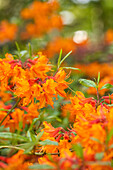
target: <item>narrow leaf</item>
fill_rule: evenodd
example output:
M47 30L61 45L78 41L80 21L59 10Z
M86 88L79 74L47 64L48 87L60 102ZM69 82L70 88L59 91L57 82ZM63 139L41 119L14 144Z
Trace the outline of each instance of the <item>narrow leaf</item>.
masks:
M39 164L35 164L31 166L28 167L31 169L37 169L38 170L45 169L48 170L53 169L55 168L47 164L41 164L43 165Z
M28 137L30 141L35 142L36 141L36 137L32 132L28 130L27 133L27 137Z
M42 132L40 132L36 138L36 141L37 143L42 136L44 132L43 130Z
M113 127L108 134L106 140L106 144L108 144L108 143L112 137L113 135Z
M29 55L31 59L32 56L32 50L30 42L28 45L29 47Z
M62 50L61 48L58 60L58 68L59 68L62 55Z
M80 71L80 69L79 68L69 67L62 67L62 69L67 69L76 70Z
M15 42L17 49L17 50L20 54L20 48L17 42Z
M5 132L0 132L0 138L7 139L12 139L10 140L15 139L19 141L28 141L28 139L26 137L19 135L15 133Z
M64 61L72 52L71 50L60 62L59 66L60 68L60 66Z
M98 72L97 84L98 85L100 81L100 72Z
M48 138L47 140L45 140L38 143L42 145L44 146L47 145L57 145L58 147L58 142L49 140Z

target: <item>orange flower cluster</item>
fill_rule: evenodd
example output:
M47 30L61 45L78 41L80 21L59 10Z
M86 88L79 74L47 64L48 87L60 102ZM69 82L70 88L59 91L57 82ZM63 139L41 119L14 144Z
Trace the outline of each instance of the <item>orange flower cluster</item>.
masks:
M14 40L16 37L17 32L18 28L17 30L17 25L16 24L12 24L7 21L5 21L5 20L1 22L0 27L0 43L2 43Z
M21 36L23 39L26 38L37 37L41 36L55 28L60 29L62 28L62 21L60 15L57 14L57 9L58 11L59 6L58 2L55 0L54 1L46 2L34 1L29 7L22 10L21 13L22 18L28 20L28 19L32 19L34 21L29 23L26 25L26 31L21 34Z
M48 104L49 105L53 107L54 102L53 102L55 97L57 100L57 95L59 95L66 98L66 94L64 90L68 87L68 82L66 82L66 74L64 70L60 69L54 74L53 74L51 69L51 65L48 61L47 57L39 53L37 58L32 59L28 59L23 63L18 59L14 60L13 56L10 54L6 54L6 58L2 59L0 59L0 72L1 94L1 98L3 94L3 101L5 100L9 100L9 97L13 96L21 99L20 103L23 109L27 111L27 114L24 114L24 111L17 109L8 116L7 117L3 123L6 127L10 127L11 131L15 131L15 129L19 129L19 122L22 122L22 128L24 128L25 124L29 124L31 123L33 118L38 117L38 113L37 109L45 108ZM2 111L0 113L1 115L1 119L7 115L7 111ZM8 94L4 92L8 91L12 93L12 95ZM30 106L26 108L22 106L28 106L29 105ZM12 119L9 118L11 117Z
M81 169L88 170L95 170L112 169L113 147L113 106L107 105L113 103L113 93L109 96L103 96L97 100L92 97L86 98L82 92L77 91L74 97L70 96L65 99L69 102L62 107L62 114L61 116L69 118L70 126L66 130L62 127L55 127L46 121L41 111L49 105L53 107L55 99L59 96L66 97L65 89L68 88L69 82L65 81L69 77L63 69L59 68L53 74L52 66L47 57L41 53L38 53L37 55L27 59L23 62L19 59L14 59L13 55L9 54L6 54L4 59L0 59L0 78L1 92L5 97L1 96L1 100L0 105L2 109L0 109L0 122L2 126L10 128L10 132L0 132L0 141L3 143L7 142L7 145L4 144L0 146L2 148L7 147L17 150L21 150L8 157L4 156L0 156L0 168L7 170L20 170L18 169L28 170L33 167L33 169L45 169L43 168L58 170L77 170ZM16 143L9 145L6 139L13 139L13 134L17 139ZM12 100L10 104L6 104L10 98ZM10 92L8 97L6 92Z
M33 169L41 169L46 166L50 169L58 170L59 168L63 170L77 170L81 168L85 170L101 170L105 169L108 170L112 170L113 145L113 126L112 128L113 121L113 117L112 115L113 111L113 107L106 106L101 100L99 104L93 97L86 98L82 92L77 91L75 96L70 98L72 103L65 105L63 109L65 113L62 114L66 114L70 113L70 121L74 122L72 129L64 130L62 127L54 128L51 124L44 121L43 124L44 127L40 130L43 134L40 139L43 143L47 140L53 142L58 142L58 145L49 143L43 146L37 145L35 149L37 154L43 154L39 156L33 155L25 155L22 150L10 158L1 157L0 160L2 160L1 166L7 170L13 169L18 170L18 167L22 167L26 170L29 170L29 166L36 165L32 163L38 163L38 168ZM109 96L103 96L102 99L108 100ZM13 163L19 159L18 164ZM113 99L113 95L111 95L112 100Z
M70 38L63 38L59 37L57 38L53 41L47 44L47 46L45 50L44 51L44 52L47 56L51 58L52 57L56 55L54 54L59 54L59 53L62 47L62 50L65 55L66 54L72 50L73 54L76 50L76 45L72 39Z
M80 92L76 92L76 96L72 97L71 98L71 104L68 104L65 108L65 113L70 111L70 117L71 121L74 121L73 128L68 132L67 130L62 136L62 132L58 134L58 131L63 131L64 133L64 130L60 127L55 130L51 125L45 125L44 132L44 136L42 137L48 138L55 137L55 140L59 141L59 145L56 147L54 147L54 150L46 146L46 152L52 151L51 152L51 153L55 152L56 154L56 149L58 150L59 156L59 157L55 155L51 156L51 160L46 154L46 156L39 158L39 163L43 165L46 164L51 166L54 170L58 170L60 166L61 170L69 170L67 169L74 170L72 169L77 170L81 168L86 170L88 169L95 170L112 169L112 163L113 151L112 147L113 141L113 134L112 136L113 130L112 126L113 118L112 114L113 112L113 107L109 108L107 105L100 103L97 107L96 102L97 101L92 98L85 98L85 96ZM102 98L107 98L107 96L106 96ZM76 133L76 135L73 134ZM74 150L73 152L71 151Z

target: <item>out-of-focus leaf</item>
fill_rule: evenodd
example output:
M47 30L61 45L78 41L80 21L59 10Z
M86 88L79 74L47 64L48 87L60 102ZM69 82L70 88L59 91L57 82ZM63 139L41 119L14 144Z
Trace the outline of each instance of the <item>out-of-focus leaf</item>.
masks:
M80 143L79 143L75 145L72 146L74 147L72 147L75 152L76 152L77 156L81 158L82 160L83 158L83 149Z
M92 87L96 88L96 85L94 81L85 79L79 79L79 83L83 85L84 86L88 87Z
M112 85L108 83L103 86L102 87L100 90L104 89L108 89L113 88L113 85Z
M38 170L45 169L48 170L53 169L55 168L51 166L46 164L41 164L43 165L39 164L35 164L31 166L28 167L31 169L37 169Z
M57 145L58 147L58 142L49 140L48 138L47 140L45 140L38 143L42 145L44 146L47 145Z
M46 118L46 120L55 119L59 122L63 121L58 117L53 115L54 116L50 116Z
M28 138L25 137L17 134L16 133L6 132L0 132L0 138L7 139L11 140L10 139L12 140L15 139L18 141L28 141Z
M36 137L32 132L28 130L27 132L27 136L31 142L32 141L35 142L36 141Z
M24 51L20 51L21 57L22 57L28 53L27 50L22 50Z
M42 136L44 132L43 130L42 132L40 132L36 138L36 141L37 143Z
M95 158L97 160L101 160L104 156L104 152L99 152L101 153L96 153Z
M113 127L108 134L106 140L106 144L108 144L113 135Z
M92 137L90 139L99 143L101 143L99 140L99 139Z

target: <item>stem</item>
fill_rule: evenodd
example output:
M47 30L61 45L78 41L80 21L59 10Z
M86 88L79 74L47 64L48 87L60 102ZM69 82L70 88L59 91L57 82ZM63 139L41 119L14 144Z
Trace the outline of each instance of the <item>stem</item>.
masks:
M16 105L12 105L14 106L9 110L7 114L0 123L0 126L2 124L7 117L18 104L20 102L21 98L19 96L19 98L15 104Z
M97 107L99 104L99 95L98 86L97 89Z

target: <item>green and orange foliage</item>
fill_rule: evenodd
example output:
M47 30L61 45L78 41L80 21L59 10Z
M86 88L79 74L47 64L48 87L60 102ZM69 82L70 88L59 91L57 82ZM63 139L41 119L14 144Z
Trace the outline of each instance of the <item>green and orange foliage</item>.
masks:
M63 24L60 15L58 14L59 4L56 0L52 0L54 1L42 2L38 1L34 1L29 7L22 10L21 13L22 18L26 20L31 20L34 22L29 21L29 22L26 26L26 27L25 31L21 34L22 39L26 39L34 37L34 38L37 37L43 36L45 34L49 32L53 29L62 29Z
M6 42L15 40L17 35L18 28L16 24L9 23L7 20L3 20L2 22L1 20L0 27L0 43L5 43Z
M66 54L70 51L72 51L72 53L75 53L76 51L76 45L73 40L72 38L66 38L58 37L49 43L47 45L44 51L44 52L47 56L51 58L57 54L59 54L59 53L61 49L62 46L62 50L64 54Z

